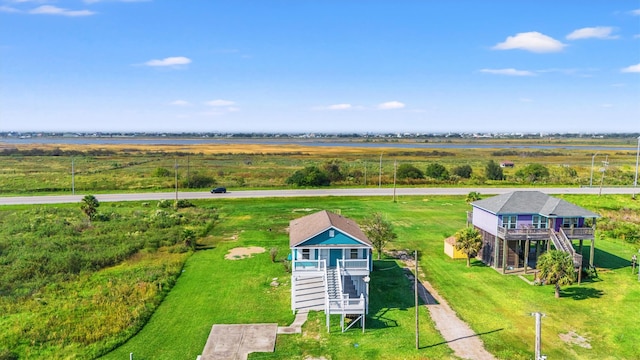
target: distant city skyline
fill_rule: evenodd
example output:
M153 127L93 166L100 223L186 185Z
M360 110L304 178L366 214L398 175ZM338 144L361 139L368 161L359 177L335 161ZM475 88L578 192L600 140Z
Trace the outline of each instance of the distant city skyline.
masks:
M640 4L637 0L605 1L451 1L263 0L259 1L31 0L0 0L0 131L160 132L371 133L513 132L574 133L632 133L640 131Z

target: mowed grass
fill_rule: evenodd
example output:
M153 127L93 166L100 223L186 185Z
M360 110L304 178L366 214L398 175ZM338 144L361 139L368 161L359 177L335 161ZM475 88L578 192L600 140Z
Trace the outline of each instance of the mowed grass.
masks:
M532 286L515 276L504 276L476 261L467 269L464 261L452 261L443 252L443 239L465 225L467 206L462 197L401 197L394 203L390 198L323 198L215 200L221 219L212 239L203 239L217 244L215 248L198 252L189 259L176 285L141 332L120 348L103 358L120 359L133 352L136 359L195 358L202 350L212 325L218 323L239 323L268 322L286 325L291 322L289 276L280 262L271 263L268 252L271 247L278 247L280 260L286 256L288 245L287 227L289 220L322 209L339 212L358 221L373 211L382 211L394 224L399 237L388 249L420 250L420 265L426 277L458 313L479 335L488 350L501 359L529 359L533 356L534 320L530 313L539 311L544 313L542 332L543 352L551 358L574 359L637 359L640 330L637 314L640 297L637 275L632 276L628 260L638 247L618 240L597 238L595 261L599 271L599 279L563 288L562 297L555 300L552 286ZM421 350L415 350L413 294L400 269L390 269L388 274L377 270L372 276L370 327L363 335L358 329L341 334L337 318L332 318L332 333L326 334L323 313L312 315L305 326L303 335L278 335L275 353L254 353L250 358L303 358L307 356L322 356L333 359L396 359L451 358L451 352L434 329L425 308L421 309ZM242 260L225 260L224 255L229 249L241 246L263 246L267 252ZM596 211L599 203L590 196L575 197L571 200ZM584 337L581 345L562 339L565 334ZM395 261L375 262L378 268L394 267ZM601 203L623 201L617 198L601 197ZM275 277L281 283L277 288L268 285Z

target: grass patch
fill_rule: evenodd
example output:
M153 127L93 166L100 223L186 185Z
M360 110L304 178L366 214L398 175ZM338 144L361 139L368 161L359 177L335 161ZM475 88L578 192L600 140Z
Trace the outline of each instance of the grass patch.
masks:
M263 297L258 279L243 279L249 273L237 272L221 259L228 249L235 246L279 247L281 254L287 254L286 228L289 220L319 209L339 210L344 215L359 220L373 211L383 211L395 225L399 238L390 248L420 250L422 267L428 279L449 302L459 315L481 336L488 350L501 359L528 359L533 356L534 322L531 312L540 311L546 314L543 323L543 352L553 358L576 358L631 359L635 358L640 327L635 320L635 305L640 301L640 291L633 287L637 281L623 261L637 250L626 242L604 238L597 242L596 262L601 279L564 288L560 300L554 298L552 287L531 286L515 276L503 276L475 260L471 268L450 259L443 252L443 239L465 225L467 206L462 197L401 197L397 203L377 198L364 198L234 199L219 201L223 224L215 230L226 244L208 252L198 253L189 260L187 269L215 269L227 280L211 287L233 287L233 291L221 289L220 296L209 295L195 284L203 284L201 275L192 274L193 279L182 278L146 328L130 342L105 358L120 358L132 351L140 358L169 358L176 354L171 349L180 348L179 354L194 356L201 352L211 326L215 323L245 323L260 321L289 324L293 317L289 310L289 287L283 287L282 299L270 299L269 306L261 304L240 308L225 299L227 294L242 303ZM448 358L452 355L433 328L424 308L421 327L423 349L414 351L412 292L393 272L372 272L372 310L369 330L363 334L356 330L341 335L337 318L332 318L332 333L326 334L323 313L312 314L301 335L278 336L275 354L251 354L252 359L321 356L334 359ZM282 267L270 262L265 252L250 259L232 261L255 269L254 274L269 273L281 279L287 276ZM192 309L191 315L182 312L192 298L207 297L207 309ZM573 332L587 339L591 349L565 341L560 337ZM196 330L200 329L194 339L168 340ZM592 201L591 195L572 198L577 204ZM373 287L388 283L394 291ZM586 206L596 212L598 206ZM239 289L238 283L250 290Z
M399 238L388 249L420 250L420 265L426 277L452 307L481 337L489 351L501 359L528 359L533 356L534 322L531 312L543 311L543 353L552 358L635 359L640 341L640 327L636 316L640 295L636 276L631 275L629 258L639 249L628 241L597 235L595 260L600 278L563 288L561 299L554 299L552 286L531 286L515 276L504 276L474 260L468 269L463 261L452 261L443 253L443 240L465 225L468 206L462 197L430 196L426 197L401 197L394 203L391 199L334 197L312 198L194 200L195 208L181 209L178 226L170 213L158 214L156 208L137 203L99 207L124 215L115 217L106 224L95 222L93 230L80 233L105 236L122 231L129 218L138 226L145 245L165 241L185 226L196 228L201 249L192 255L166 252L146 245L128 260L93 273L83 272L67 279L54 277L50 286L31 288L30 296L18 302L4 295L0 298L3 316L0 320L0 355L3 345L25 357L89 358L119 344L132 334L138 334L103 358L123 359L133 352L136 359L194 358L201 353L212 324L267 322L289 325L292 321L289 276L282 262L289 251L287 229L290 220L321 209L332 210L359 221L374 211L381 211L393 223ZM372 272L371 303L368 330L363 335L358 329L340 334L337 316L332 319L332 333L326 334L322 312L312 314L301 335L278 335L275 354L252 354L252 358L302 358L307 355L338 359L451 358L451 353L433 327L425 308L421 309L421 350L414 350L413 294L395 261L388 259L376 263L376 267L390 270ZM46 340L33 345L21 324L44 335L61 334L64 326L53 327L54 322L70 324L61 339L69 339L73 325L78 333L89 332L95 319L108 311L97 308L97 295L133 291L144 294L137 284L149 290L159 288L156 272L164 273L168 257L175 257L176 265L188 258L175 285L142 329L135 323L96 345ZM25 207L5 208L0 213L4 241L0 253L3 267L12 262L6 257L16 245L5 241L30 231L28 225L36 219L56 225L64 233L68 226L60 218L72 220L83 216L78 208L73 215L63 206L42 206L36 211ZM562 196L568 200L591 210L625 208L636 212L640 205L623 196ZM277 262L272 262L268 251L237 260L227 260L223 257L234 247L278 248ZM583 337L591 348L566 340ZM106 323L115 327L120 318L115 312ZM62 237L57 243L64 245L61 239L78 240L75 235ZM209 221L214 215L219 219L214 227ZM8 227L18 218L24 219L15 227ZM33 244L34 238L24 238L24 244ZM64 217L50 214L59 208ZM281 284L276 287L269 285L274 278Z

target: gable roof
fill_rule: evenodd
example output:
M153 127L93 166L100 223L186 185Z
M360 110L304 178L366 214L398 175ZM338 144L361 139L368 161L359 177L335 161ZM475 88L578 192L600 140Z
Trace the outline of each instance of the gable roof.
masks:
M290 221L290 246L293 247L329 229L334 228L355 239L358 241L370 246L374 246L355 221L328 211L324 210L319 212L315 213L299 218Z
M515 191L512 192L477 201L471 203L472 206L482 209L497 215L506 214L537 214L549 217L574 217L597 218L601 216L588 210L561 199L555 198L538 191Z

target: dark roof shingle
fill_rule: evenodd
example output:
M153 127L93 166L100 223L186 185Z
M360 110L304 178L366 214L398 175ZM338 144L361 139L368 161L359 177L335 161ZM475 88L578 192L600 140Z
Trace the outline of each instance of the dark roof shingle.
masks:
M508 193L499 195L489 198L472 202L471 205L485 210L497 215L506 214L539 214L548 217L574 217L597 218L601 216L588 210L561 199L555 198L538 191L515 191Z

